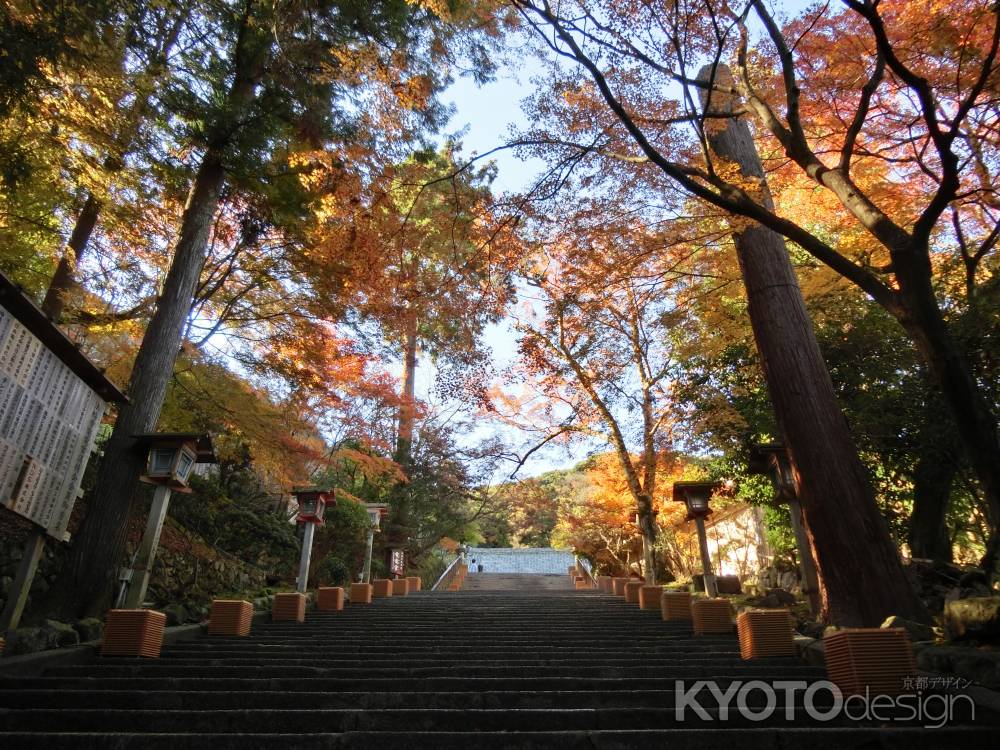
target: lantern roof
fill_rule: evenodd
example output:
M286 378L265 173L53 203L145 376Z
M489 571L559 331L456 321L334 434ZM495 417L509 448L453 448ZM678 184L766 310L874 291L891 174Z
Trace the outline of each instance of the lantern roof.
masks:
M302 496L317 495L322 496L325 502L330 502L331 505L335 503L329 501L335 501L333 488L314 486L306 486L302 487L294 487L290 490L291 494L297 497Z
M191 444L194 448L196 453L196 463L217 463L211 436L206 433L196 433L178 432L172 433L165 432L161 433L149 433L133 435L138 444L148 448L159 445Z
M786 447L781 443L775 442L754 444L750 449L748 466L751 474L767 474L770 470L770 463L773 456L778 456L787 455Z
M389 511L389 505L384 503L369 503L365 505L367 511L370 512L378 511L380 518L387 518Z
M676 502L686 502L685 497L687 490L696 490L700 489L704 490L713 491L722 486L720 482L714 481L681 481L673 483L672 500Z

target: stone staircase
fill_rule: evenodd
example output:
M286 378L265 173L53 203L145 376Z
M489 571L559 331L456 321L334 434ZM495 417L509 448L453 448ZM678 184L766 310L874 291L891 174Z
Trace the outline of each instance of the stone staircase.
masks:
M732 715L722 722L703 691L701 703L709 709L701 718L689 709L681 721L675 713L676 688L715 679L723 689L734 680L821 679L824 671L789 658L743 662L734 636L694 637L686 625L662 622L660 615L597 592L568 590L568 575L557 589L527 590L533 580L483 576L483 588L395 597L334 612L309 612L306 622L257 625L248 638L208 637L166 646L160 660L106 658L84 665L52 667L41 677L0 678L0 748L60 750L243 748L294 750L300 748L456 748L663 749L710 748L906 748L987 747L997 728L983 723L939 729L863 726L844 720L821 725L809 718L800 705L783 706L764 722Z

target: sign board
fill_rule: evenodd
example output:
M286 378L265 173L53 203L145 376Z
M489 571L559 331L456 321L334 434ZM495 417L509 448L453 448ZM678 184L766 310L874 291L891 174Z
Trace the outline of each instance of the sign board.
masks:
M404 565L405 561L404 552L402 549L392 549L390 556L390 574L401 575L404 573Z
M97 430L105 410L105 399L7 309L0 307L0 503L43 528L56 539L63 540Z

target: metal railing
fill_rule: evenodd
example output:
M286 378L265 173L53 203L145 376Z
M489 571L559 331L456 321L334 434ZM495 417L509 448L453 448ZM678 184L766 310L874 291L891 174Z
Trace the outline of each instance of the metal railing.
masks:
M439 577L435 582L431 588L432 592L438 590L443 581L452 574L456 566L462 562L462 557L458 555Z

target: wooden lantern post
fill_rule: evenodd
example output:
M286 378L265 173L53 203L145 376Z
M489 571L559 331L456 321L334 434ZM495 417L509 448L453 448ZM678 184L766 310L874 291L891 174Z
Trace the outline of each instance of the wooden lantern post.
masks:
M718 596L718 589L708 549L704 519L712 512L709 506L709 502L712 494L719 486L718 482L690 482L676 482L673 486L673 501L685 503L688 513L687 520L694 520L697 531L703 571L703 579L707 595L714 598Z
M304 594L307 590L313 540L316 526L322 525L326 506L337 504L332 491L314 488L300 488L293 491L299 506L297 522L304 525L304 532L297 585L297 591Z
M388 514L389 506L386 504L376 504L366 504L366 510L368 514L370 523L367 536L367 543L362 576L362 583L370 583L371 566L373 550L374 533L380 528L380 520Z
M215 458L211 440L207 435L195 433L155 433L134 436L138 446L146 449L148 453L146 473L139 477L142 481L156 486L144 533L135 557L135 562L131 571L125 571L122 578L127 584L123 605L131 609L140 608L145 597L172 491L191 493L188 481L196 463L215 463Z
M786 449L780 443L756 444L751 451L750 462L750 472L760 474L766 474L771 481L774 491L773 500L775 504L787 504L793 533L795 538L804 593L809 601L811 611L814 616L820 612L821 602L817 571L802 518L802 509L796 493L792 467Z

